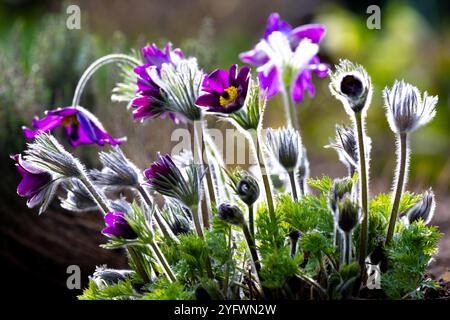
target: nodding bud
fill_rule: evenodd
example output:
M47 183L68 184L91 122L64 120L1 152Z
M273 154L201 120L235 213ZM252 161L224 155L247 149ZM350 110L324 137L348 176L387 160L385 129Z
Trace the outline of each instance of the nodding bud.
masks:
M51 135L43 132L36 136L34 142L28 144L28 147L25 151L25 160L30 162L37 168L64 179L69 178L76 178L85 173L84 170L84 166L71 154L64 149L64 147Z
M353 181L351 178L347 177L346 178L338 179L334 179L330 193L328 197L328 202L330 210L335 214L337 211L337 206L339 201L343 199L345 195L350 194L352 191L353 185Z
M137 188L142 181L140 170L128 159L125 156L121 149L116 145L111 151L107 152L102 151L98 154L103 167L101 171L94 170L91 172L91 176L95 183L109 191L116 191L129 188Z
M75 212L79 212L94 211L98 210L98 205L93 199L90 193L83 184L80 180L73 178L66 181L62 184L64 189L67 193L65 198L60 197L60 206L69 211Z
M238 226L242 226L244 224L245 220L244 221L244 216L241 210L238 206L229 204L230 203L223 203L219 206L218 210L218 214L217 217L222 220L230 224Z
M249 206L253 205L255 203L258 198L260 194L259 186L257 181L254 177L249 174L243 174L237 185L236 190L239 197L243 202Z
M353 129L345 126L336 125L336 137L334 141L330 141L329 145L325 146L325 148L331 148L335 149L338 154L340 161L352 172L356 171L358 160L358 149L356 137Z
M414 131L417 128L426 124L433 119L436 113L435 108L438 100L438 96L428 96L427 92L424 93L423 100L417 87L403 81L396 80L391 88L385 88L383 94L385 103L386 113L390 127L396 133L406 133Z
M410 224L421 219L423 220L425 224L429 224L432 218L433 218L436 204L435 203L435 198L434 193L430 187L423 195L422 199L415 204L406 213L406 215Z
M335 71L330 73L331 82L330 85L330 90L333 95L343 103L348 114L357 113L363 111L369 105L372 93L372 87L371 80L365 69L360 65L355 64L347 60L341 60L339 64L335 66Z
M299 134L296 130L291 128L273 129L269 128L267 132L267 138L268 144L273 155L284 168L287 172L293 172L297 167L299 163L300 157L302 150L301 139Z
M343 200L340 201L338 207L339 207L338 212L338 226L341 231L345 233L349 233L357 226L361 219L361 215L360 208L357 202L352 201L349 196L345 196Z

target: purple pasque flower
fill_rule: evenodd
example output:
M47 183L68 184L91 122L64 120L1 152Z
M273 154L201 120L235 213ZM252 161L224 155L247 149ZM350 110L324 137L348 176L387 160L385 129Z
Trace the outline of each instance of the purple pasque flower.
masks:
M177 184L180 179L182 179L182 175L180 171L172 159L169 154L163 155L159 153L157 155L157 161L151 164L149 168L144 171L144 176L148 179L147 183L155 190L162 190L170 189L170 183Z
M59 108L54 110L46 111L44 118L40 119L36 117L32 122L33 130L25 127L23 129L26 138L31 139L43 132L47 133L58 127L64 127L70 143L74 148L82 144L97 144L102 146L106 144L115 145L120 144L126 140L126 138L113 139L105 130L103 126L93 114L84 108L77 106L79 107L69 107Z
M33 166L30 162L23 160L20 154L17 154L10 157L15 161L16 167L22 178L17 188L18 195L27 199L27 206L31 208L42 204L40 212L44 211L54 194L54 189L57 183L53 183L53 178L49 173Z
M178 48L172 50L171 47L172 47L171 43L167 43L164 49L164 51L158 48L155 44L149 45L141 49L141 53L144 59L145 64L136 67L134 71L138 78L137 83L138 89L135 96L131 104L134 109L133 114L133 120L143 120L149 118L154 118L158 117L165 118L168 116L177 124L179 120L174 112L165 112L163 106L163 98L161 89L150 76L151 70L156 69L159 75L162 65L165 63L171 64L175 66L184 58L183 52Z
M250 76L250 68L243 66L238 73L238 68L237 64L233 64L228 71L218 69L206 76L203 82L202 90L204 94L199 96L195 102L198 106L205 107L207 111L222 113L231 113L241 109L244 104L247 95Z
M286 22L280 19L278 13L272 13L269 17L263 39L251 50L240 54L240 59L247 63L257 66L258 76L262 89L267 90L267 97L271 98L286 87L290 89L290 94L292 99L295 103L302 101L304 91L307 90L310 96L315 95L315 89L311 79L313 73L320 77L325 77L328 72L328 65L321 63L317 55L318 49L318 44L325 34L326 29L323 25L315 24L310 24L293 28Z
M113 237L127 239L136 239L137 235L132 228L125 218L125 213L118 211L111 211L106 214L104 219L107 226L102 230L103 234L109 237Z

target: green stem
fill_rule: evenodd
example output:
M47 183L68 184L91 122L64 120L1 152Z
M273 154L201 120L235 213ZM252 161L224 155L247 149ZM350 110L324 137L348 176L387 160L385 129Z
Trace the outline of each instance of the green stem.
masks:
M282 91L281 89L284 108L285 109L286 119L288 127L292 127L296 129L299 127L296 112L294 107L292 103L291 102L289 95L290 89L289 87L285 87Z
M402 132L399 136L400 144L400 157L398 161L397 177L395 193L391 211L389 224L388 231L385 244L387 244L391 241L394 234L398 213L400 202L404 187L405 183L405 177L407 166L407 142L407 134Z
M146 284L150 282L150 279L142 263L141 259L138 254L136 250L136 249L131 246L130 245L127 249L129 254L135 265L139 274L144 282Z
M345 232L344 235L344 255L343 264L350 264L351 258L352 245L351 242L351 232Z
M294 201L298 201L297 191L296 189L295 176L294 171L290 171L292 172L288 172L288 177L289 175L290 182L292 193L292 194Z
M254 240L255 236L254 219L254 212L253 205L248 205L248 211L249 229L251 234Z
M251 134L253 145L255 150L258 163L261 173L265 191L268 208L269 212L272 222L276 221L275 220L275 213L271 187L268 174L267 175L266 168L264 158L262 154L262 150L260 144L259 137L257 132L253 132L249 134Z
M357 112L359 113L355 113L355 119L357 130L358 142L359 150L358 148L359 158L360 187L361 195L361 205L363 213L363 218L361 226L360 244L359 257L359 262L362 274L364 274L365 262L367 251L369 214L368 211L368 184L366 164L365 154L364 137L364 131L362 117L361 112Z
M253 266L255 270L257 279L260 285L260 286L263 290L260 292L263 298L264 298L264 288L262 285L262 279L260 275L261 266L259 260L259 259L254 240L246 223L243 223L242 228L250 253Z
M141 64L140 61L130 56L123 54L110 54L102 57L95 61L85 70L78 83L73 97L72 106L79 106L81 95L88 81L97 70L101 67L105 65L110 63L123 62L128 63L133 66L137 66Z
M229 263L226 263L225 268L224 276L223 293L225 299L227 299L228 294L229 280L230 271L230 267ZM228 236L227 251L228 252L232 252L231 246L232 242L232 229L230 226Z
M164 255L154 240L153 239L150 243L150 247L154 255L158 260L159 263L163 269L165 274L167 278L170 282L174 282L176 281L176 277L171 268Z
M198 206L195 205L190 208L194 224L195 229L198 236L202 239L204 239L204 235L202 227L200 223L198 211Z
M213 184L211 168L208 163L207 156L207 152L205 152L204 131L203 120L200 120L193 123L194 141L194 151L198 151L197 152L198 158L197 160L195 156L196 153L194 152L194 159L203 165L203 167L206 171L206 183L204 186L205 197L203 197L203 201L207 201L206 194L207 196L206 190L207 190L209 198L210 207L209 208L210 212L212 206L216 201ZM209 214L208 210L202 210L203 225L205 229L209 229L210 226L209 221Z
M105 198L101 193L97 191L91 180L89 178L85 172L82 172L80 176L79 175L79 179L87 189L96 203L103 212L104 215L108 213L110 210L109 206L106 199Z
M177 243L179 243L179 240L169 227L164 219L161 215L158 210L155 210L154 215L155 220L159 228L164 236L165 237L172 240ZM150 196L145 188L141 185L140 185L137 189L149 209L152 205L151 201Z

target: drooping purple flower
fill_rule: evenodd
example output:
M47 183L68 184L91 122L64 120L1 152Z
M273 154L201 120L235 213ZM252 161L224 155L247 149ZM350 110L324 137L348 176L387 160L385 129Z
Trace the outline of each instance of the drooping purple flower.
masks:
M174 198L189 208L194 205L198 205L199 199L201 192L201 180L203 176L201 166L193 164L184 167L183 174L173 161L170 155L162 155L158 153L157 156L157 161L150 165L150 167L144 171L144 176L148 179L146 182L152 189L162 195Z
M124 212L115 211L111 211L105 215L105 222L107 226L102 230L103 234L109 237L114 237L126 239L136 239L137 235L127 221L124 216Z
M27 206L31 208L43 204L40 211L41 212L45 210L54 193L54 188L57 186L53 182L52 176L48 173L32 165L30 162L23 160L20 154L17 154L10 157L15 162L16 167L22 178L17 188L18 195L27 199Z
M33 130L25 127L23 129L26 138L31 139L43 132L47 133L58 127L64 127L70 143L74 148L82 144L97 144L102 146L106 144L116 145L120 144L126 140L126 138L113 139L106 131L103 126L93 114L84 108L77 106L79 107L69 107L59 108L54 110L46 111L44 118L40 119L36 117L32 122Z
M279 13L272 13L269 17L263 39L251 50L240 54L240 59L245 62L253 65L258 66L258 76L262 89L267 90L267 97L271 98L283 89L283 86L289 87L292 100L296 103L302 101L304 91L308 92L311 97L315 94L314 86L312 82L312 74L315 73L320 77L325 77L328 72L328 65L321 63L319 57L317 56L318 44L325 34L326 29L323 25L315 24L310 24L293 28L286 22L280 19ZM291 69L294 74L287 77L285 73L287 68Z
M245 66L238 71L238 66L234 64L226 71L219 68L207 76L206 76L203 82L202 90L204 94L198 97L195 103L199 106L205 107L208 112L231 113L241 109L244 104L247 95L250 76L250 69Z
M131 106L136 109L133 112L133 120L143 120L149 118L154 118L158 117L165 118L168 116L177 124L179 120L174 112L165 112L163 106L163 98L161 89L150 76L152 70L156 69L159 75L161 68L164 63L171 64L175 66L184 58L183 52L178 48L171 50L171 43L166 44L164 51L160 49L154 44L145 47L141 49L141 53L146 63L133 69L138 78L137 84L138 88L135 97L132 101Z
M159 153L157 155L157 161L151 164L149 168L144 171L144 176L148 179L147 183L153 188L157 190L163 189L164 190L171 188L171 183L178 184L178 182L182 176L181 172L175 164L169 154L163 155Z

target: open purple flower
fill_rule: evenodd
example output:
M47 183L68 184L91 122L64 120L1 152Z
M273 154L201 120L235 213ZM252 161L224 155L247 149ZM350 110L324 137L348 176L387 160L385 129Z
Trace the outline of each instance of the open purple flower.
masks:
M16 162L16 167L22 178L17 188L18 195L27 199L27 205L31 208L43 204L41 208L40 212L44 211L54 194L54 189L56 186L51 175L48 173L32 165L30 162L23 160L20 154L17 154L10 157Z
M117 145L125 141L125 138L113 139L105 130L100 122L92 113L81 107L66 107L64 108L59 108L54 110L46 111L44 118L40 119L36 117L32 120L32 125L35 129L31 129L24 127L23 130L26 138L31 139L42 132L49 132L58 127L64 127L68 136L68 140L73 147L76 147L82 144L97 144L102 146L106 144Z
M171 48L171 43L167 43L164 51L159 49L155 44L150 45L143 48L141 50L142 55L146 63L133 69L138 78L137 84L138 88L135 97L132 101L131 105L135 109L133 113L133 120L143 120L149 118L154 118L159 117L164 118L168 116L175 122L178 124L179 120L174 112L165 112L163 106L163 98L161 89L152 79L149 72L155 68L159 74L162 64L167 63L176 66L180 60L184 58L183 52L177 48L173 50Z
M247 67L242 67L237 73L238 66L234 63L227 72L219 68L204 78L202 90L206 93L197 98L196 103L199 106L208 108L206 111L222 113L231 113L241 109L244 104L247 94L250 77L250 69Z
M126 220L123 212L116 211L112 211L105 215L105 222L107 226L102 231L103 234L109 237L114 237L126 239L136 239L137 235Z
M310 24L293 28L286 22L280 19L279 13L272 13L269 17L263 39L251 50L240 54L240 59L245 62L259 67L258 70L258 76L262 89L267 90L267 97L271 98L283 89L283 86L290 88L291 99L295 102L300 102L303 98L303 93L305 90L309 92L310 96L314 96L315 90L312 80L313 73L320 77L325 77L328 72L328 65L320 63L320 59L317 55L318 48L318 44L325 34L326 29L323 25L315 24ZM291 70L292 75L286 73L287 68Z

